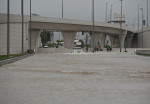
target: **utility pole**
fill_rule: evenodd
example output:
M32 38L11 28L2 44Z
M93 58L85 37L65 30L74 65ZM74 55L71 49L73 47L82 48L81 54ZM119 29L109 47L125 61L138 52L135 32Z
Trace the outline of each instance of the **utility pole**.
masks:
M23 0L21 0L21 6L22 10L21 8L22 20L22 56L24 52L24 5L23 7L24 3L23 5Z
M10 57L10 3L9 2L11 1L7 0L7 59L11 58Z

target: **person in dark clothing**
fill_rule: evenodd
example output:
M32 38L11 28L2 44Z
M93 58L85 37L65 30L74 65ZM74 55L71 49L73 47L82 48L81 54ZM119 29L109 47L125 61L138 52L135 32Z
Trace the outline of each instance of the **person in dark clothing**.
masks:
M108 53L109 49L107 46L107 51Z
M109 49L110 53L112 50L112 48L110 46Z

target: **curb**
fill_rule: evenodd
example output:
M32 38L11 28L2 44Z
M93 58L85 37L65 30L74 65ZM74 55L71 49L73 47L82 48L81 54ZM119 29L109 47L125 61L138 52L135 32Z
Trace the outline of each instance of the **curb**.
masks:
M135 50L135 52L137 55L141 55L150 56L150 50Z
M28 54L26 55L20 56L8 59L0 61L0 66L7 64L13 63L14 62L25 58L33 55L34 54Z

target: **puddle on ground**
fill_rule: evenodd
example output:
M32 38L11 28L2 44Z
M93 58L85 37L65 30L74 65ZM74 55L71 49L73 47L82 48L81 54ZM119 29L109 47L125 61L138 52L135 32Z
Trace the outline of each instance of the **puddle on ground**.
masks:
M54 70L41 70L37 69L39 70L35 69L14 69L10 71L21 72L32 72L37 73L35 72L42 73L40 72L45 73L55 73L68 74L78 74L87 75L91 75L97 72L85 71L68 71Z
M150 79L150 72L148 71L138 71L134 73L133 73L128 76L130 78L137 78L146 79Z

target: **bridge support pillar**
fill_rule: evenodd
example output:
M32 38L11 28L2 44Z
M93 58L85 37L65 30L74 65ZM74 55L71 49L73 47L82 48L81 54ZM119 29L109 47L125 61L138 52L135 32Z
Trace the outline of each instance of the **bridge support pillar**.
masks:
M100 32L96 32L94 33L94 39L93 39L93 36L92 36L93 35L92 32L90 32L90 36L91 36L91 46L92 46L92 48L94 47L95 48L96 46L99 46L102 47L102 37L103 37L103 33ZM94 42L93 41L94 40ZM94 44L93 44L94 43Z
M111 47L113 47L114 40L114 36L109 35L109 36L111 43Z
M73 49L75 36L76 36L77 32L71 31L62 31L62 33L64 41L64 48L71 49Z
M131 48L132 41L134 34L129 34L131 35L127 35L127 47L130 48Z
M35 51L36 53L38 50L38 46L39 48L38 44L40 37L41 30L31 30L31 49ZM30 36L28 36L29 43L28 41L29 45L28 43L29 50L30 48Z
M105 44L106 36L106 34L103 34L101 40L101 49L103 49Z
M120 46L122 50L123 47L124 49L124 44L126 36L126 34L122 34L124 35L119 35Z

